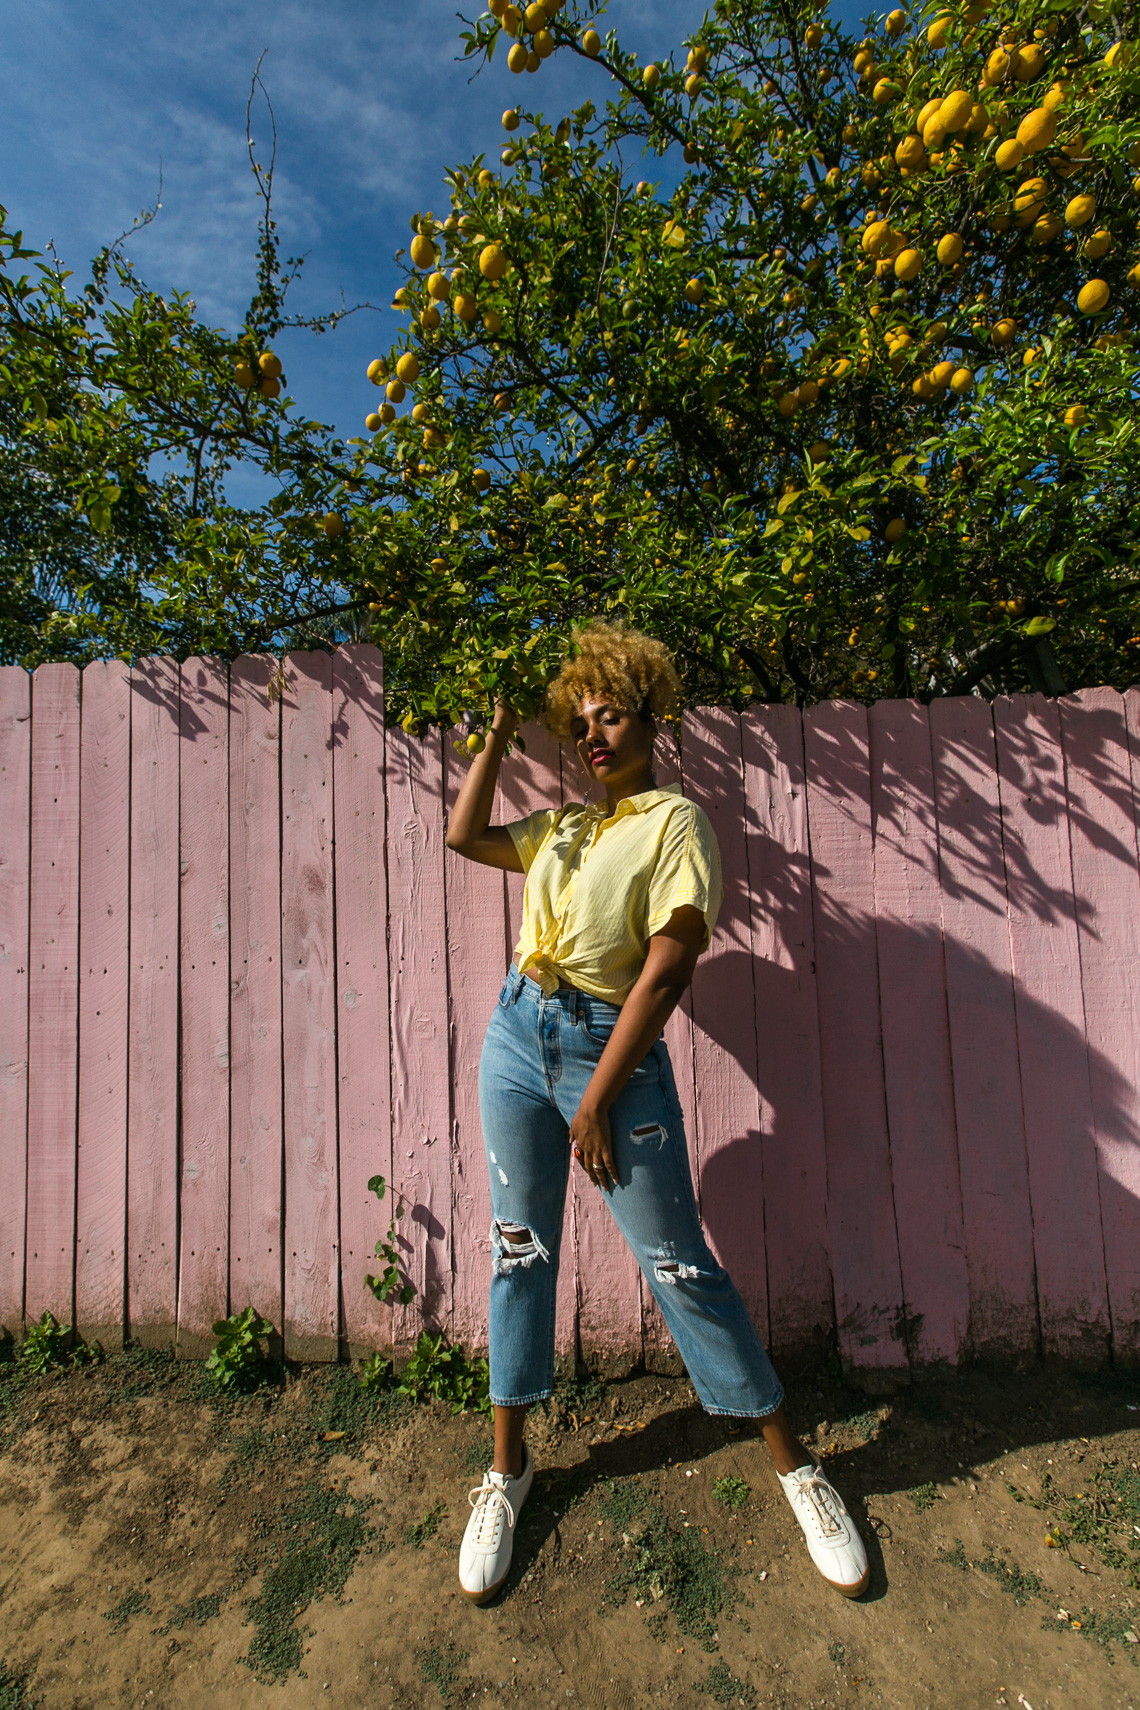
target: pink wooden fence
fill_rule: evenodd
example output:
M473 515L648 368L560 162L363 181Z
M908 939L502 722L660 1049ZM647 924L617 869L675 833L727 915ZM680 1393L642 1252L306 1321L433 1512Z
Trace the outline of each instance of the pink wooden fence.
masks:
M201 1354L215 1318L251 1303L282 1329L287 1352L307 1359L408 1344L426 1321L473 1348L484 1342L490 1211L477 1110L478 1049L519 923L522 883L447 853L444 822L465 770L450 740L384 730L381 658L370 646L287 656L280 693L268 657L110 662L0 670L0 1321L12 1334L48 1309L89 1337L168 1340ZM714 944L668 1029L707 1233L777 1354L834 1334L847 1367L878 1368L1034 1351L1092 1362L1140 1357L1140 902L1136 805L1140 782L1140 693L1094 689L1068 698L846 704L694 713L659 767L710 813L725 858L726 900ZM597 1195L576 1178L563 1239L559 1347L612 1366L669 1352L662 1320ZM553 740L535 728L502 771L499 816L516 817L579 787ZM388 1213L366 1191L374 1172L394 1182L410 1208L400 1228L416 1299L406 1308L379 1306L362 1284Z

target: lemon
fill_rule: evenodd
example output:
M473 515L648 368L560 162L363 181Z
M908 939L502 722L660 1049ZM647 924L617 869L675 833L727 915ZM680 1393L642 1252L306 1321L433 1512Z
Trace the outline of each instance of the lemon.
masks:
M423 443L425 449L440 449L446 444L446 435L441 429L430 426L424 430Z
M1071 227L1077 227L1087 224L1096 212L1096 197L1089 193L1082 193L1072 198L1066 206L1064 215L1065 223Z
M936 50L940 50L946 46L953 19L950 14L943 14L934 20L927 29L927 40L929 45Z
M474 296L464 292L459 292L452 298L452 306L457 316L466 323L473 322L478 314L478 304Z
M502 317L496 310L489 310L484 313L483 320L485 331L494 338L502 329Z
M429 296L435 301L445 301L449 298L451 289L450 282L445 274L439 271L430 273L426 283Z
M1032 231L1033 240L1038 243L1050 242L1064 229L1064 221L1060 216L1046 213L1038 217L1033 226Z
M416 719L414 713L409 712L401 722L401 728L409 735L415 734L416 724Z
M503 8L501 16L504 29L511 35L517 35L522 26L523 20L521 11L513 4L509 4Z
M377 358L370 363L367 370L367 377L373 384L380 385L388 376L388 365L383 359Z
M920 251L909 247L896 256L894 269L896 278L903 283L908 283L917 277L921 269L922 259Z
M1029 368L1035 364L1040 354L1036 348L1030 346L1023 354L1022 360L1024 367Z
M862 248L866 254L875 257L879 255L890 230L888 222L884 220L875 221L865 229L862 239Z
M696 99L706 84L706 80L702 74L694 72L685 80L685 90L691 99Z
M381 416L377 412L372 412L367 415L365 419L365 426L368 432L374 433L378 431L383 424Z
M906 525L905 519L897 517L887 523L884 533L884 537L889 544L896 544L905 533Z
M507 109L502 116L502 125L505 130L509 132L513 132L519 127L520 121L520 115L518 109Z
M911 133L896 146L894 157L897 164L901 167L916 169L925 163L926 154L922 137Z
M937 151L945 141L946 132L941 120L940 114L936 112L927 121L922 132L922 140L925 147L928 151Z
M670 248L683 249L687 241L684 229L676 220L669 220L663 230L663 240Z
M498 243L491 243L482 249L479 259L480 271L485 278L491 281L496 281L502 278L507 271L508 263L506 256Z
M472 482L478 492L486 492L492 484L492 477L489 471L477 466L472 473Z
M826 461L830 454L830 448L825 440L817 440L808 448L808 455L812 463L820 463Z
M386 389L386 395L391 404L401 404L406 396L406 389L403 382L395 378L388 382Z
M703 282L698 278L692 278L686 284L684 290L684 296L689 303L697 305L703 301L705 294L705 288Z
M1134 288L1140 288L1140 262L1131 268L1126 276L1128 284Z
M989 127L989 116L984 104L976 103L972 106L970 118L965 128L967 134L980 134L986 132Z
M381 603L377 601L370 601L368 604L368 609L370 613L378 613L382 608Z
M395 420L397 413L393 405L389 402L385 401L380 405L379 414L383 423L389 423Z
M994 326L991 333L992 342L1000 348L1006 347L1012 343L1016 333L1016 324L1012 318L1006 317L999 320Z
M893 37L900 35L905 28L906 22L906 12L901 9L895 9L886 17L885 26L888 34Z
M548 13L539 0L535 0L527 6L524 14L527 27L532 33L542 29L548 21Z
M958 396L966 396L973 389L974 381L973 372L967 368L963 367L955 370L950 381L950 389Z
M465 746L469 755L473 757L484 751L486 744L485 739L480 732L472 732L467 738Z
M507 61L511 73L520 74L526 70L529 54L523 43L516 41L509 51Z
M1041 104L1048 110L1055 111L1063 105L1066 94L1064 87L1059 83L1055 83L1046 93Z
M261 354L258 360L258 365L262 376L268 379L280 379L282 372L282 365L280 359L271 350Z
M1110 46L1105 55L1103 63L1110 68L1118 65L1122 68L1128 63L1131 57L1131 44L1119 41Z
M842 380L851 371L852 363L847 358L841 358L834 363L830 370L830 375L833 380Z
M655 64L649 64L643 69L642 80L644 87L651 91L657 88L660 82L660 68Z
M581 38L581 45L585 54L590 57L597 57L601 50L601 40L596 30L588 29Z
M1016 134L1017 139L1029 153L1042 151L1051 144L1056 134L1057 121L1055 112L1039 106L1024 117L1018 127Z
M963 241L960 235L956 233L947 233L939 240L936 250L937 259L943 266L953 266L961 259L964 249Z
M1008 139L999 145L995 153L995 162L1001 171L1011 171L1020 165L1025 155L1025 146L1019 139Z
M416 267L426 270L434 266L438 258L438 253L435 245L430 238L422 234L417 234L412 240L410 248L411 259Z
M413 408L411 416L414 423L419 424L427 421L430 414L429 407L426 402L419 402Z
M276 377L263 377L258 388L262 396L272 399L279 397L281 392L281 383Z
M405 352L396 362L396 372L397 378L407 384L413 384L420 377L420 366L417 358L413 352Z
M234 371L235 382L244 388L249 389L255 384L256 376L254 371L249 363L244 361L237 364Z
M803 406L810 406L817 401L819 394L819 386L815 381L806 380L795 389L799 404Z
M330 540L335 540L344 534L345 524L343 517L336 513L329 512L324 515L320 524L325 534Z
M785 417L789 417L795 413L799 407L799 399L794 391L785 393L779 398L778 405L779 413Z
M422 328L427 331L437 330L441 324L441 317L439 309L433 304L429 304L420 314L419 321Z
M934 396L936 388L928 375L923 374L915 379L912 384L912 391L915 396L923 400L927 400Z
M930 372L930 378L932 382L938 389L943 390L949 385L956 370L955 362L949 360L945 360L935 365Z
M877 81L872 90L872 100L877 104L883 106L889 105L901 97L903 92L900 86L887 76Z
M1084 426L1087 420L1088 411L1086 405L1079 404L1070 407L1065 411L1064 418L1065 425L1070 428L1079 428Z
M1110 249L1112 245L1112 237L1108 231L1102 229L1090 235L1082 247L1082 252L1087 259L1097 260L1104 256Z
M1110 296L1109 285L1103 279L1094 279L1086 282L1078 294L1077 305L1081 314L1090 315L1100 313L1107 306Z
M1001 83L1009 76L1012 64L1010 55L1004 48L998 47L992 51L987 59L984 71L984 81L992 86Z
M822 42L823 34L821 26L814 22L809 24L804 34L804 45L810 52L819 48Z
M936 96L926 102L917 115L915 122L915 128L918 133L922 133L927 123L938 113L942 103L941 97Z
M953 133L961 129L970 119L974 104L973 98L966 90L956 89L943 99L938 110L938 116L946 132Z

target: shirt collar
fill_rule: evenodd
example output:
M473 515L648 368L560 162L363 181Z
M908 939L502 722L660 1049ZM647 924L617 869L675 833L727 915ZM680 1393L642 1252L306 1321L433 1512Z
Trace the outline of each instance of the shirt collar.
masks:
M615 820L633 812L643 813L664 801L681 795L681 784L672 783L662 787L649 790L624 799L618 805L614 813L609 817ZM603 801L591 805L587 810L600 818L606 814L607 803Z

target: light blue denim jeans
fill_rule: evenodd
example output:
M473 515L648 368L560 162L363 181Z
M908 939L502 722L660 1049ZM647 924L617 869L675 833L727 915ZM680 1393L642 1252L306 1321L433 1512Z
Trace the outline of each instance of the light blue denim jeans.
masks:
M480 1062L480 1110L491 1185L493 1258L489 1310L490 1393L494 1404L508 1406L534 1403L553 1393L556 1280L570 1163L569 1126L620 1012L617 1006L565 987L548 997L512 964L488 1027ZM783 1389L732 1280L714 1258L702 1234L691 1178L682 1115L666 1044L659 1037L609 1111L617 1184L604 1198L647 1280L703 1405L711 1413L754 1418L773 1412L783 1400Z

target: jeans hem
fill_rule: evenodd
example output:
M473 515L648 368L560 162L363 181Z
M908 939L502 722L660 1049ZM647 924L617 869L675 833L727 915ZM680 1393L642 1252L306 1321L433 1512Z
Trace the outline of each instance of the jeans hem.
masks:
M761 1419L769 1417L783 1405L785 1394L781 1389L778 1399L768 1408L762 1411L758 1411L751 1409L734 1409L711 1406L702 1402L703 1410L710 1415L717 1416Z
M531 1405L551 1398L554 1392L552 1386L540 1392L513 1398L505 1399L492 1395L490 1399L492 1406L509 1407Z

